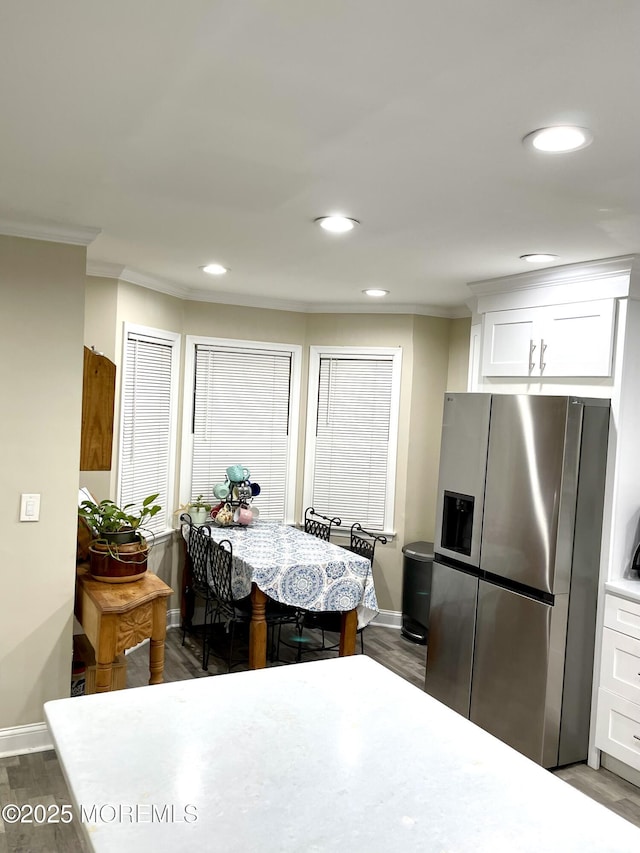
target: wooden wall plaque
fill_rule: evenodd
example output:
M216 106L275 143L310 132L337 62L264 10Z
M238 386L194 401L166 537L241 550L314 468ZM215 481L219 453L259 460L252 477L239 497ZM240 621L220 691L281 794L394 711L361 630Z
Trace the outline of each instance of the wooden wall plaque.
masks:
M80 471L107 471L111 469L114 411L116 365L106 357L85 347L84 358Z

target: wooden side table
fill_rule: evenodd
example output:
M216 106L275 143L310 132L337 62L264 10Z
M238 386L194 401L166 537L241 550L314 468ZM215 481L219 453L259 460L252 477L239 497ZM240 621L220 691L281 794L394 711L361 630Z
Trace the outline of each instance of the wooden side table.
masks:
M156 575L148 573L140 580L128 583L110 584L94 580L88 573L88 568L81 564L77 569L75 613L95 651L96 661L96 692L106 692L110 690L112 664L117 655L150 637L150 684L162 683L163 678L167 599L174 591Z

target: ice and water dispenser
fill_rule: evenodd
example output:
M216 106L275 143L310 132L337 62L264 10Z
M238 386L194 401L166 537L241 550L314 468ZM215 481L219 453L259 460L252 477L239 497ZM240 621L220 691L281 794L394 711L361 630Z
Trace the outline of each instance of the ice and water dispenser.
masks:
M467 556L471 555L474 507L474 497L445 490L443 498L443 511L441 541L441 546L446 549Z

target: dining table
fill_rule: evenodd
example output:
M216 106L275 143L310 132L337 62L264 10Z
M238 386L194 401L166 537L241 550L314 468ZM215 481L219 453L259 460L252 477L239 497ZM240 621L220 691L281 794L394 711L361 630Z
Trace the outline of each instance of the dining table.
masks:
M266 667L267 651L267 625L265 613L268 600L310 612L339 612L341 616L339 656L355 654L357 630L366 626L378 612L372 566L369 560L336 544L311 535L296 527L278 522L258 520L247 526L228 526L208 525L211 537L217 542L229 541L232 552L232 591L236 599L251 597L251 619L249 633L249 669L260 669ZM183 617L189 625L194 605L186 600ZM189 567L186 559L183 590L189 590Z
M71 796L70 809L93 853L224 851L228 853L408 853L629 853L640 850L640 829L571 786L367 656L357 655L223 675L46 702L45 716Z

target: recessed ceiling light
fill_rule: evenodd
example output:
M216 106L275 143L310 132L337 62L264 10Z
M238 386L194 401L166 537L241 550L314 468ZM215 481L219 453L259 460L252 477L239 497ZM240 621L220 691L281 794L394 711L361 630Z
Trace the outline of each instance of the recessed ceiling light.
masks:
M574 151L587 147L593 140L592 133L586 128L574 126L555 126L535 130L524 137L523 142L530 145L540 151L551 153L558 153Z
M314 221L324 229L333 233L344 233L353 229L355 225L359 224L358 220L340 215L328 215L330 216L317 217Z
M221 275L227 273L228 269L218 263L211 263L202 267L202 269L205 273L213 275Z
M520 259L524 260L530 263L540 263L551 262L557 258L558 256L554 254L540 253L532 253L528 254L524 254L520 256Z
M383 297L389 294L389 290L370 288L372 289L366 289L361 292L370 297L377 298Z

